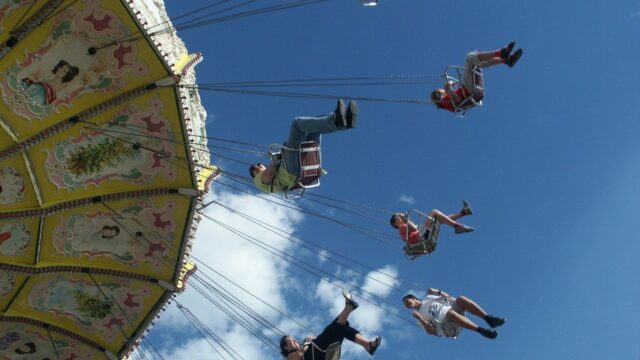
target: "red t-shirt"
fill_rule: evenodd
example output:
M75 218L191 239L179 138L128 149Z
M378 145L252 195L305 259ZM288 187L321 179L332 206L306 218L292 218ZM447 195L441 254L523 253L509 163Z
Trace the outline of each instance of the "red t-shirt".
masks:
M409 239L407 240L407 224L401 224L398 229L399 229L400 237L410 245L412 245L417 244L420 240L420 235L419 230L416 229L412 231L410 231L408 235Z
M451 97L449 93L445 93L445 95L442 99L438 101L438 106L451 112L455 112L455 108L452 104ZM462 87L461 87L454 91L454 93L464 99L468 96L468 92Z

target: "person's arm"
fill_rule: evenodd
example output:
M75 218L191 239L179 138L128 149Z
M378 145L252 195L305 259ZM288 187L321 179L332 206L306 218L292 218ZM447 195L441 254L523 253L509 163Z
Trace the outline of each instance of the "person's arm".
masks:
M453 101L453 103L457 105L458 104L464 100L464 98L454 91L451 91L450 94L451 98Z
M427 333L431 335L436 335L436 330L434 325L424 319L420 313L414 310L413 314L414 318L416 318L420 323Z
M427 292L428 294L433 295L438 295L447 298L451 297L450 296L449 294L441 290L442 289L429 288Z
M446 93L450 93L451 92L451 88L453 84L453 83L450 79L448 82L447 80L444 86L444 89Z
M409 220L407 220L407 223L409 231L410 232L416 231L418 229L416 225L416 224Z
M314 336L308 336L304 339L303 343L307 343L311 342L317 338Z
M447 81L444 87L445 93L451 97L447 99L446 95L442 100L443 101L453 101L454 104L457 104L461 102L461 101L465 99L457 93L457 92L452 89L452 87L454 83L451 81Z
M270 184L272 183L275 176L275 171L277 171L273 165L272 164L267 166L265 171L262 172L261 176L261 180L263 184Z

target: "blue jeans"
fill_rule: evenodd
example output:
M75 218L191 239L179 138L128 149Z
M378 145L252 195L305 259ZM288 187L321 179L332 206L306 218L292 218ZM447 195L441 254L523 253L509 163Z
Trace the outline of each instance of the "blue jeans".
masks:
M292 123L289 135L285 145L291 148L297 149L302 141L313 141L320 145L321 137L321 133L328 133L341 130L346 130L346 128L338 128L335 123L335 114L331 113L323 116L306 116L296 117ZM300 174L299 156L298 152L284 150L283 156L287 167L287 171L292 174Z

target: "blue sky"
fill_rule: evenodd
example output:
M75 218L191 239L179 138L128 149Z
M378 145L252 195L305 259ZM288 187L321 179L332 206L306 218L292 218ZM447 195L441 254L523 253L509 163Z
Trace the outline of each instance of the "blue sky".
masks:
M514 38L526 52L517 67L498 66L485 70L485 106L460 119L433 106L361 102L358 129L323 137L323 163L330 173L315 193L384 209L403 211L411 207L457 212L462 199L470 200L476 213L465 221L477 228L474 233L457 236L443 228L438 249L431 257L408 262L399 252L337 224L273 209L270 220L313 242L374 267L392 269L403 281L444 289L454 295L468 295L488 311L509 318L495 342L466 331L456 340L431 337L405 322L389 319L372 308L362 309L381 324L370 324L364 315L353 323L384 337L384 345L375 359L513 359L638 358L639 311L637 206L640 195L640 149L637 138L640 128L639 81L637 40L640 34L640 1L626 1L613 4L592 0L580 2L558 1L526 2L496 1L488 5L472 1L442 2L399 0L381 0L377 8L362 8L356 0L335 1L179 32L191 52L202 52L205 59L196 69L199 83L347 76L438 75L447 64L461 64L467 51L496 49ZM329 113L335 106L335 101L298 99L201 92L208 115L208 136L265 144L284 141L293 116ZM213 259L208 264L249 286L257 285L278 304L319 329L332 320L341 299L322 297L331 294L318 280L290 266L266 261L263 265L273 267L265 279L245 279L247 269ZM174 358L197 358L195 348L203 358L216 358L209 347L184 345L195 341L171 314L152 330L150 340ZM223 228L210 230L200 236L193 255L205 256L209 245L228 259L241 255L248 264L259 257L259 249L237 244ZM427 97L431 85L319 89L330 94L416 98ZM237 197L215 183L212 197L257 214L267 205L249 196ZM345 272L279 240L265 239L331 273ZM170 16L176 16L213 1L165 1ZM214 157L212 163L244 176L247 167ZM247 341L231 323L224 320L223 332L237 344ZM207 316L209 311L189 289L183 297ZM331 216L343 216L305 200L299 203ZM386 294L399 312L409 318L396 294ZM349 350L342 358L368 359L363 351ZM228 213L213 213L227 223L237 221ZM265 349L259 358L278 359L278 354ZM364 219L344 218L359 225L370 226ZM391 232L390 227L375 222L374 229ZM260 159L225 153L248 162ZM292 331L299 339L308 334L300 329ZM411 196L413 206L398 200ZM387 214L371 214L386 221Z

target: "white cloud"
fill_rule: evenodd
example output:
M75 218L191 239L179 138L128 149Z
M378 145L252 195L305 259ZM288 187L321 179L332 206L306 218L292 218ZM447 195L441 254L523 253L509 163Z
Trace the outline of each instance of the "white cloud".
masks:
M324 250L320 250L317 254L318 256L318 260L320 264L323 264L327 261L328 251Z
M413 197L408 195L402 194L401 194L397 200L399 202L405 203L411 205L415 203L415 201Z
M379 296L386 297L390 294L393 288L397 286L399 282L397 280L399 273L394 267L388 265L378 270L370 272L363 285L363 289Z

